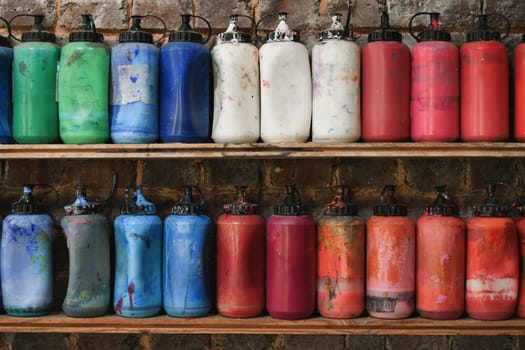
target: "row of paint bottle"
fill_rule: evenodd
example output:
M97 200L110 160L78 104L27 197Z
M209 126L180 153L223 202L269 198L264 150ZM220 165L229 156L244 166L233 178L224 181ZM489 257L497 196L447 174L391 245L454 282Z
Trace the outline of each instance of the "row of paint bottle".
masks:
M496 15L482 12L478 17L478 29L467 34L467 42L459 50L451 41L451 34L439 28L439 13L423 12L414 15L409 22L410 32L418 42L411 52L402 42L401 34L391 29L386 11L382 16L380 29L370 34L362 52L349 29L352 5L350 0L346 25L341 24L342 14L333 14L331 28L320 33L320 42L313 47L311 71L306 47L300 43L298 34L286 25L287 13L280 13L277 27L267 35L266 43L258 50L251 35L240 31L238 21L242 16L232 15L227 30L217 36L217 43L210 52L203 44L210 39L211 27L207 20L199 16L183 15L180 28L169 35L168 43L158 50L153 35L141 27L141 20L149 16L132 16L131 29L119 35L119 44L111 49L111 57L90 15L84 15L80 30L70 34L68 43L59 51L54 34L44 31L41 16L34 14L35 24L31 31L22 34L22 44L15 46L13 72L14 99L13 138L20 143L51 143L61 140L66 143L104 143L110 137L114 143L150 143L159 139L164 142L206 142L210 138L221 143L270 142L303 142L309 139L311 129L313 142L388 141L500 141L509 139L509 72L507 48L500 42L501 34L488 26L488 19ZM524 46L516 47L516 98L515 139L525 141L525 115L521 103ZM2 89L2 119L5 129L3 141L9 140L9 89ZM412 26L413 20L422 15L429 16L430 24L422 33L414 34ZM205 21L209 30L206 39L190 27L192 17ZM6 79L1 81L9 82L10 49L2 48ZM213 112L210 111L210 61L213 69ZM107 105L110 66L112 94L110 111ZM59 63L58 87L55 68Z
M357 207L348 201L344 188L339 188L333 200L324 206L324 215L316 225L311 215L306 214L296 186L288 186L285 200L266 221L257 213L258 205L245 200L245 188L239 185L234 202L224 205L224 213L217 221L217 310L225 317L256 317L266 309L273 318L298 319L309 317L317 307L322 316L333 318L351 318L360 316L366 309L371 316L386 319L396 319L410 317L415 309L423 317L434 319L452 319L460 317L464 311L473 318L485 320L507 319L514 315L525 317L525 279L520 277L518 238L525 243L525 220L522 216L515 223L508 215L509 208L495 199L496 183L489 183L487 201L474 207L474 216L465 224L458 216L458 208L442 187L437 187L437 197L415 224L407 215L407 207L395 202L395 186L387 185L382 191L381 200L366 223L357 215ZM130 199L127 190L124 208L114 223L116 258L113 307L118 315L129 317L154 316L164 309L168 315L178 317L206 316L212 309L208 266L213 222L205 213L204 197L198 188L186 186L182 199L173 206L172 213L163 221L156 215L155 206L145 199L140 185ZM25 186L23 196L13 206L13 212L3 220L0 262L2 301L7 313L14 316L34 316L47 314L52 308L52 256L53 222L34 199L31 186ZM77 317L92 317L104 314L110 305L110 263L109 222L99 211L99 204L87 200L86 187L80 186L74 203L65 207L66 213L61 223L67 238L69 254L69 281L63 308L66 315ZM525 268L525 256L521 251L521 271Z

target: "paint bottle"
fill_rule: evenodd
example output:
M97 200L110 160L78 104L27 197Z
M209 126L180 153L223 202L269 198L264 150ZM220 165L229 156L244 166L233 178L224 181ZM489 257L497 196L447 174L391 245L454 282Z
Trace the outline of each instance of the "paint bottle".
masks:
M407 141L410 136L410 93L411 55L410 50L402 41L402 34L390 28L388 12L383 12L381 18L381 26L378 31L371 32L368 37L368 43L364 45L362 52L362 139L367 142L384 142Z
M188 14L182 14L182 23L178 30L170 34L168 43L161 49L160 114L160 135L162 142L207 142L210 135L210 100L209 96L210 64L210 54L208 48L204 45L209 39L211 35L211 26L205 18ZM192 17L202 19L208 25L208 34L205 40L202 35L191 28L190 23Z
M346 25L342 26L341 19L342 15L338 13L332 15L332 23L331 28L320 33L320 41L312 49L312 82L313 86L312 107L312 141L317 142L355 142L361 137L361 107L360 103L361 97L360 85L361 67L361 50L353 38L353 33L349 33L349 22L351 14L351 0Z
M465 288L465 223L458 217L459 209L452 199L445 192L446 186L436 186L437 196L433 203L425 208L425 214L417 220L416 228L417 234L416 241L417 245L416 250L416 304L417 312L423 317L431 319L458 319L464 312Z
M246 143L257 142L260 134L260 116L259 63L258 49L252 44L252 38L250 34L240 31L238 25L238 17L247 17L253 22L252 17L237 15L230 15L228 28L217 36L217 45L213 47L211 54L214 84L214 102L212 138L215 143Z
M79 31L69 33L69 42L62 47L60 59L58 86L59 117L60 137L65 144L81 144L104 143L109 139L108 89L109 83L110 51L103 43L103 35L97 32L92 15L83 13Z
M525 34L523 34L521 43L517 45L514 51L514 66L515 96L514 134L516 141L525 142Z
M9 38L11 36L11 32L9 22L0 16L0 20L6 24L7 36L0 35L0 143L13 143L12 134L12 92L12 68L13 50Z
M98 213L100 207L98 203L88 201L87 197L86 186L76 186L76 198L73 204L65 206L65 215L61 221L61 224L67 239L67 245L69 253L69 275L67 293L62 306L65 315L75 317L93 317L103 315L110 305L110 261L109 238L109 224L107 218Z
M302 203L299 193L295 185L288 185L286 197L283 204L274 207L274 215L270 216L267 221L266 252L266 301L267 309L271 317L290 320L301 319L309 317L315 309L316 277L316 240L315 223L311 215L306 215Z
M25 317L32 316L40 316L49 313L53 304L52 248L53 234L53 221L49 215L45 214L42 207L33 197L33 185L24 185L22 197L18 201L12 204L12 212L3 221L0 254L0 263L2 290L2 296L4 308L8 315Z
M17 15L10 20L11 25L16 18L27 16L34 18L34 24L30 31L22 33L21 44L16 46L13 51L13 137L19 144L31 144L54 143L59 141L57 93L57 67L60 50L56 44L56 36L52 33L45 31L42 23L44 15Z
M519 282L519 287L518 304L516 310L516 316L521 318L525 318L525 273L522 272L525 271L525 207L522 203L518 208L519 217L516 219L515 224L518 232L519 244L519 254L520 264L519 268L521 272Z
M420 12L412 16L409 23L410 34L419 42L412 49L411 107L411 137L413 141L443 142L456 141L459 137L459 50L451 41L450 33L439 28L439 13L433 12ZM416 35L413 31L412 26L414 18L424 15L430 16L430 24L428 29Z
M205 316L211 310L211 302L209 282L209 256L210 236L212 228L212 220L205 214L205 202L201 191L197 187L187 186L184 189L184 196L172 209L172 214L165 219L164 226L164 286L163 290L164 300L164 309L169 316L180 317L196 317ZM194 200L192 191L194 187L199 194L200 199Z
M125 204L120 216L115 219L114 228L116 256L115 279L113 306L117 315L127 317L147 317L156 315L162 307L162 221L156 214L155 206L144 198L142 191L142 186L137 186L134 195L128 200L128 189L126 189Z
M261 46L259 51L261 95L261 138L263 142L305 142L309 137L312 118L312 86L309 57L307 49L299 40L299 36L297 32L290 30L286 22L287 12L278 12L279 22L275 30L267 34L267 42Z
M484 14L482 9L482 14L477 16L478 22L478 27L476 31L467 34L467 42L461 46L460 52L461 62L461 140L469 142L492 141L503 141L509 139L509 71L508 52L506 46L500 41L507 37L510 30L510 23L506 17L495 14ZM500 33L489 28L488 23L488 18L496 16L502 18L507 22L506 34L502 37Z
M474 206L474 214L467 222L466 276L466 312L472 318L483 320L501 320L510 318L515 313L518 298L519 262L518 236L514 222L508 215L509 207L498 202L495 196L496 185L505 185L515 193L517 203L517 195L511 186L500 182L490 182L487 186L487 198L485 203Z
M317 224L317 307L322 316L332 318L352 318L360 316L365 309L365 222L357 215L358 207L346 200L345 187L339 186L333 200L324 206L324 215Z
M385 185L381 193L381 204L374 207L373 214L367 222L367 272L366 277L367 309L370 316L383 319L399 319L408 317L414 312L415 296L415 225L412 219L407 216L407 207L396 203L395 194L395 185Z
M217 221L217 304L218 312L223 316L240 318L257 316L264 310L265 302L265 248L266 237L265 232L266 224L264 218L257 213L259 205L245 200L246 192L246 186L236 186L236 199L231 203L224 205L224 212Z
M155 42L152 34L141 28L141 20L150 17L157 19L165 26L164 22L158 17L150 15L144 16L131 16L132 24L128 31L119 34L119 43L111 49L111 79L112 85L110 134L113 143L148 143L155 142L158 138L158 97L159 75L159 50L154 44L163 39L165 35Z

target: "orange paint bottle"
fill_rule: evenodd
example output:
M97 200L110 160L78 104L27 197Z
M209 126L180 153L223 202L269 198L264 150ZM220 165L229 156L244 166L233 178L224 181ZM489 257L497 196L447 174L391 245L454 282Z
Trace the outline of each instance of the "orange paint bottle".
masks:
M414 312L415 282L415 225L412 219L407 216L407 207L397 204L394 196L395 186L391 185L386 185L383 190L381 196L382 203L374 208L374 215L367 221L367 280L366 287L367 309L371 316L384 319L397 319L409 317Z
M337 190L335 197L332 201L324 206L324 216L318 221L317 268L317 303L319 312L322 316L330 318L351 318L360 316L365 308L364 268L365 262L365 225L363 220L357 216L357 206L345 201L345 188L341 186Z
M460 317L464 310L465 286L465 223L458 216L459 211L456 205L449 196L445 194L445 186L437 186L437 197L431 205L425 208L425 214L418 219L417 224L416 295L416 304L417 312L423 317L433 319L455 319Z
M516 227L513 220L507 216L509 208L498 203L494 195L496 185L501 183L489 183L487 190L488 197L485 203L474 207L474 215L467 223L466 278L466 311L470 317L482 320L501 320L510 318L514 314L517 303L519 272L519 264L518 241Z

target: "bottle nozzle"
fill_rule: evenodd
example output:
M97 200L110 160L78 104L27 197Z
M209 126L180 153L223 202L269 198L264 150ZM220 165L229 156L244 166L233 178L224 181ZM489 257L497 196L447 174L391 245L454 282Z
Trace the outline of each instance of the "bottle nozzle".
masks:
M179 31L192 31L192 28L190 24L191 19L191 15L189 14L182 14L181 16L182 22L179 28Z
M433 13L430 13L431 20L430 29L435 30L439 30L439 19L440 13L435 12L431 12Z
M390 30L391 28L389 22L389 16L388 12L384 11L383 10L381 17L381 22L380 29L383 30Z
M137 31L142 31L141 22L143 16L133 15L131 16L132 22L132 24L130 28L130 31L139 32Z
M96 30L93 18L94 17L90 14L83 14L81 15L82 19L82 22L79 29L82 30L95 32Z
M395 194L396 186L394 185L385 185L381 193L381 202L387 205L395 205L396 203Z

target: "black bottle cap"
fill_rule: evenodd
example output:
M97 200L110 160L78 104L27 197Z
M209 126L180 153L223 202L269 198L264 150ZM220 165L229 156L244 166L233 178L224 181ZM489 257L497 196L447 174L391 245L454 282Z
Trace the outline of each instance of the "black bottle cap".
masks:
M156 215L156 209L154 204L147 201L142 193L142 186L137 186L134 194L131 198L131 200L128 200L128 194L129 190L126 187L125 196L125 207L121 210L121 214L126 215Z
M275 30L267 34L267 42L284 42L289 41L298 42L300 39L298 33L290 29L286 22L287 18L287 12L278 12L279 22Z
M119 43L134 42L148 43L153 44L153 35L146 31L144 31L140 24L143 16L136 16L131 16L132 24L128 31L122 32L119 36Z
M203 36L199 33L193 30L190 24L191 15L187 14L182 14L182 23L178 30L178 31L170 33L168 41L171 42L188 42L203 43Z
M509 207L505 205L500 204L495 197L496 183L488 183L486 188L487 196L485 203L473 206L475 216L494 217L504 217L508 215L509 211Z
M43 212L42 206L36 202L32 194L33 190L33 185L24 185L23 190L23 194L17 202L12 203L12 213L19 214L37 214Z
M104 38L101 33L96 32L96 28L94 22L92 14L82 14L82 23L80 26L79 31L71 32L69 35L69 42L103 42Z
M423 31L420 35L420 40L421 42L430 41L451 41L451 35L449 32L442 30L425 30L427 31Z
M345 200L345 197L349 196L350 192L350 187L338 186L336 190L336 193L332 201L324 205L324 214L328 216L356 216L358 212L357 206ZM349 192L347 196L345 192ZM348 189L348 191L344 190Z
M204 214L205 210L204 198L199 188L190 186L185 186L183 198L177 203L173 206L172 210L172 214L177 215L200 215ZM193 187L198 190L200 197L198 202L193 197L193 192L192 194Z
M455 202L445 193L446 189L446 186L437 186L436 188L437 196L433 203L425 208L425 214L432 216L458 216L459 210Z
M65 211L65 215L84 215L98 213L99 211L99 204L94 202L89 202L87 199L87 187L83 185L78 185L75 190L76 194L75 202L71 204L64 207Z
M235 186L236 194L236 198L233 202L223 205L224 213L236 215L252 215L258 213L259 205L255 203L251 203L245 200L246 192L246 186Z
M274 214L278 215L295 216L304 215L304 210L300 196L298 191L295 185L287 185L287 195L284 201L284 204L274 206Z
M466 40L467 42L484 41L501 41L501 35L499 32L490 30L488 24L488 17L493 15L483 14L477 16L478 20L478 25L476 31L471 32L467 33Z
M21 42L45 42L56 43L56 38L55 34L45 31L42 24L44 17L43 15L31 15L34 19L34 24L30 31L22 33Z
M396 185L385 185L381 193L381 204L374 207L373 211L374 215L381 216L407 216L407 207L402 205L398 205L395 198L395 193Z
M238 23L238 19L239 15L233 14L229 16L229 23L227 28L225 32L218 34L217 39L218 37L218 43L232 42L243 43L252 43L252 36L247 33L239 31Z
M451 41L451 36L449 32L440 29L439 20L440 13L436 12L419 12L412 16L409 22L409 29L410 33L418 42L433 41ZM415 18L422 15L428 15L430 18L430 23L426 30L416 35L412 30L412 23Z
M380 30L370 33L368 37L368 42L385 41L391 41L402 42L402 35L398 32L391 29L389 22L389 14L384 10L381 17L381 23Z
M349 39L349 33L345 29L341 22L342 14L340 13L335 13L331 15L332 19L332 23L330 28L326 30L320 32L320 41L326 40L335 39Z

